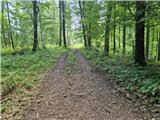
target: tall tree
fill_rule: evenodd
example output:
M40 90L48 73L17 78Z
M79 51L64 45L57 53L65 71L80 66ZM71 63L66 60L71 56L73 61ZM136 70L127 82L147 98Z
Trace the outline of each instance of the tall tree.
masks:
M37 1L35 0L31 2L33 2L33 21L34 31L34 35L33 46L32 51L36 51L38 46L38 40L37 35L38 37L37 26L37 16L38 12L37 7Z
M114 3L114 14L113 27L114 31L113 29L113 44L114 48L113 49L115 54L116 50L116 3Z
M121 47L121 31L120 20L119 21L119 25L118 29L119 41L119 50Z
M59 0L59 44L61 47L62 43L62 2L63 1Z
M62 13L63 27L63 37L64 47L68 46L66 44L66 32L65 28L66 30L65 25L65 9L64 0L62 0Z
M144 32L145 18L144 20L145 16L145 7L146 9L145 1L136 1L136 26L135 24L136 29L135 34L136 32L136 37L135 52L135 63L138 63L140 65L145 65L146 63L144 51Z
M124 9L123 22L123 45L122 43L123 47L123 55L125 55L126 49L126 4L127 6L126 1L124 1Z
M88 40L88 46L91 47L91 23L89 23L88 28L88 38L87 36Z
M6 5L7 3L7 12L8 20L9 28L9 32L11 43L13 50L15 48L13 40L12 31L12 29L10 17L9 7L9 3L7 1Z
M149 22L147 21L146 34L146 60L148 60L149 50L149 44L150 32Z
M42 9L41 8L42 4L40 0L39 2L39 7L38 5L39 13L39 25L40 33L40 37L39 41L42 41L42 47L45 48L45 40L43 38L43 31L42 27L43 29L42 20L42 14L41 16L42 12Z
M84 43L85 47L87 47L87 44L86 33L84 21L84 13L82 12L84 12L82 8L82 5L81 0L78 1L79 5L80 13L82 26L83 31L83 35Z
M153 56L154 47L155 35L155 29L153 27L152 32L152 38L151 51L151 55Z
M158 56L157 60L160 61L160 31L159 33L158 37L159 35L158 40Z
M4 29L4 1L2 1L1 6L2 13L1 17L2 15L2 20L1 25L2 33L4 41L5 47L7 47L7 41Z
M109 55L109 38L110 28L111 14L112 8L111 3L110 5L108 1L107 8L107 16L106 20L105 33L104 47L104 51L106 55Z
M148 18L147 20L146 24L147 22L146 27L146 60L148 60L149 52L149 46L150 32L150 22ZM148 1L146 9L146 13L147 15L145 16L149 16L149 3Z

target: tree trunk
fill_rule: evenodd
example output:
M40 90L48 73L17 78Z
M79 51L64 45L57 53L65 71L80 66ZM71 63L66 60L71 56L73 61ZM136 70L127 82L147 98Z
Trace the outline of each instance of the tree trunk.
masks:
M148 60L149 54L149 48L150 40L149 42L150 36L150 25L149 27L150 23L149 19L147 20L146 33L146 60ZM146 5L147 13L146 11L146 16L150 15L149 14L149 12L148 12L150 9L149 4L149 0Z
M62 11L63 25L63 37L64 47L68 46L66 44L66 36L65 23L65 11L64 0L62 0Z
M42 16L41 17L42 9L41 9L41 3L40 3L40 5L39 5L39 28L40 28L40 40L38 40L42 42L42 47L45 48L45 40L43 39L43 30L42 29L44 27L42 26ZM41 2L41 1L40 1Z
M84 20L83 10L82 7L81 0L79 0L78 3L79 3L80 13L82 26L83 31L83 35L84 43L85 47L87 47L87 43L86 34L84 22L83 20Z
M124 1L124 10L123 23L124 21L123 26L123 55L125 55L126 49L126 1Z
M120 29L121 31L120 26L120 19L119 21L119 50L121 47L121 32Z
M62 2L63 1L59 0L59 46L63 45L62 44Z
M147 26L146 37L146 60L148 60L149 52L149 44L150 32L150 28L148 23L147 22Z
M145 19L144 21L145 15L145 7L146 9L145 1L136 1L136 26L135 24L136 32L135 30L136 36L135 51L135 63L138 63L140 65L145 65L146 63L144 52L144 31Z
M91 47L91 24L89 22L88 31L88 46Z
M31 2L33 2L33 21L34 31L34 35L33 46L32 51L36 51L38 46L38 40L37 35L38 37L37 26L37 13L38 15L37 6L37 1L35 0Z
M151 55L153 56L154 47L155 35L155 29L153 27L152 32L152 38L151 51Z
M158 56L157 60L160 61L160 33L159 31L159 35L158 44Z
M14 49L15 48L14 45L12 33L11 23L10 19L9 6L7 1L7 13L8 17L9 29L9 33L11 41L12 48Z
M115 14L116 10L116 4L114 2L114 25L113 26L114 30L113 33L114 31L113 36L113 42L114 50L113 48L114 52L113 52L115 55L116 49L116 12Z
M2 20L1 25L2 33L4 41L5 48L6 46L7 48L7 42L4 29L4 24L3 26L4 22L3 24L4 20L4 2L3 0L1 4L2 16Z
M112 8L110 4L108 4L107 8L108 6L107 14L106 23L105 34L104 47L104 51L106 55L109 55L109 39L110 27L111 13Z

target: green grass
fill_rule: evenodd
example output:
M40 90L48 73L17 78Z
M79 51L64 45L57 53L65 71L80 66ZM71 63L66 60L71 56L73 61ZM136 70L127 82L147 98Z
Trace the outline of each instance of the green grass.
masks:
M76 59L76 57L73 50L69 52L68 59L68 63L67 64L72 66L75 65Z
M40 79L41 74L44 74L44 72L54 66L61 54L69 50L61 47L51 46L46 49L41 49L36 52L32 53L30 49L28 50L23 51L23 54L19 54L19 51L18 53L13 55L8 52L4 52L2 57L1 58L1 77L2 97L5 98L9 98L9 94L13 94L17 96L21 96L22 93L23 95L24 90L28 90L28 91L32 90L33 87L37 85ZM8 100L2 103L2 112L5 112L5 109L10 109L12 108L10 107L15 105L11 103L15 102L14 101L11 97L12 101ZM17 98L20 100L21 100L21 98ZM8 104L12 104L13 105L8 105Z
M135 65L133 59L130 58L130 57L113 55L108 57L103 54L103 52L93 48L94 49L89 48L91 49L81 49L81 50L85 57L93 63L97 68L102 70L113 78L120 86L125 88L129 91L136 94L137 96L141 97L148 98L149 101L155 103L160 103L160 64L158 63L150 64L145 67L143 67Z

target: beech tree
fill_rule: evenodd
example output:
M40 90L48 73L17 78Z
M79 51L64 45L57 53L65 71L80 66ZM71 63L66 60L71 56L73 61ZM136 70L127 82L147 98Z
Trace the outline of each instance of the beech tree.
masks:
M6 3L7 7L7 14L8 18L9 30L9 34L11 42L12 47L14 50L15 46L13 40L12 29L10 17L9 7L9 3L8 2Z
M112 8L111 4L108 3L107 6L107 15L105 16L107 16L106 20L105 33L104 47L104 51L106 55L109 55L109 49L110 43L109 45L110 42L109 41L110 27L110 23L111 17L112 13L111 15Z
M36 51L38 46L38 40L37 35L38 37L37 26L37 16L38 12L37 5L37 1L35 0L31 2L33 2L33 21L34 31L34 35L33 46L32 51Z
M136 23L135 27L136 29L135 34L136 32L136 37L135 52L135 62L139 64L140 65L145 65L146 63L144 51L144 35L145 19L145 7L146 9L145 1L136 1Z
M85 47L87 47L87 41L86 34L86 30L84 22L84 12L82 7L82 3L81 0L78 1L80 11L81 21L83 31L83 35L84 43ZM84 2L84 1L83 0L83 2Z
M158 56L157 60L160 61L160 31L159 33L158 37L159 35L158 40Z
M64 47L68 46L67 45L66 42L66 33L65 20L65 9L64 0L62 0L62 13L63 27L63 39Z
M61 47L62 43L62 2L63 1L59 0L59 44Z

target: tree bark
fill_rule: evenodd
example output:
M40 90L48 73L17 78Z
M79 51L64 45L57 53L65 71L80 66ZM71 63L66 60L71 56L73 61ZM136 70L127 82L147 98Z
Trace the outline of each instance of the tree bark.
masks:
M45 48L45 40L43 40L43 30L42 30L43 29L43 26L42 26L42 16L41 17L42 9L41 9L41 3L40 3L40 5L39 5L39 28L40 28L40 40L39 41L42 41L42 47ZM41 1L40 1L41 2Z
M63 1L59 0L59 46L63 45L62 44L62 2Z
M146 60L148 60L149 52L149 42L150 34L150 30L149 23L147 23L146 38Z
M34 35L33 46L32 51L37 51L38 44L38 40L37 35L38 37L37 26L37 13L38 15L37 6L37 1L35 0L31 2L33 2L33 21L34 31Z
M91 23L89 23L88 28L88 46L91 47Z
M121 47L121 34L120 23L120 19L119 21L119 50Z
M126 49L126 1L124 1L124 10L123 23L124 21L123 26L123 45L122 43L123 47L123 55L125 55Z
M108 6L107 15L106 21L105 34L104 47L104 51L106 55L109 55L109 39L110 27L111 13L112 7L109 3L108 5L107 8Z
M114 55L116 51L116 12L115 14L116 10L116 4L114 2L114 23L113 28L114 26L113 37L113 43L114 49L113 47L114 53L113 51Z
M146 63L144 51L144 33L145 19L144 21L145 15L145 7L146 9L145 1L136 1L136 23L135 27L136 29L135 34L136 32L136 37L135 52L135 63L138 63L140 65L145 65Z
M153 56L154 47L155 35L155 29L153 27L152 32L152 38L151 51L151 55Z
M84 16L82 7L81 0L78 1L80 10L81 22L82 20L81 24L82 23L83 34L84 44L86 48L87 46L87 41L85 27L84 23L83 19L84 21Z
M146 60L148 60L149 54L149 50L150 44L149 46L150 42L150 39L149 41L150 37L150 22L148 18L146 28ZM146 16L150 15L149 14L149 12L148 12L150 9L149 4L149 0L146 4Z
M15 48L14 45L12 33L11 23L10 19L9 6L7 1L7 13L9 26L9 32L11 43L13 50Z
M158 56L157 60L160 61L160 33L159 31L159 35L158 44Z
M63 39L64 47L68 46L66 44L66 36L65 23L65 11L64 0L62 0L62 12L63 26Z
M4 20L4 2L3 0L1 4L2 16L2 20L1 25L2 33L4 41L5 48L6 46L7 48L7 42L5 34L4 25L3 26L4 22L3 24Z

